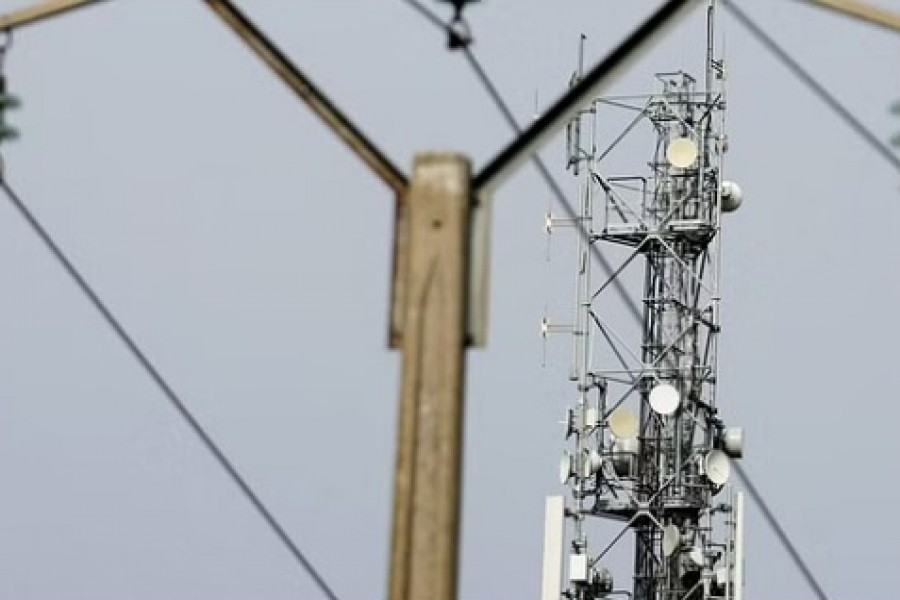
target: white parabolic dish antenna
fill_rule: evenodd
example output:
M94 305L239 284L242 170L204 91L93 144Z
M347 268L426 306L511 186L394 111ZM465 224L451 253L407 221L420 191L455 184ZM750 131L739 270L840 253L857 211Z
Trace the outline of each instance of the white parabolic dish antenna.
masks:
M611 415L609 419L609 427L613 434L618 438L624 439L637 437L639 429L639 425L637 416L629 410L624 408L617 408Z
M689 557L693 563L697 566L702 567L704 564L704 556L702 548L698 547L693 547L689 553Z
M668 416L674 413L680 405L680 395L677 389L671 385L667 384L659 384L650 391L649 400L652 409L660 415Z
M572 474L572 456L567 452L561 456L559 467L559 479L562 484L566 483Z
M583 467L583 477L587 479L594 475L598 471L599 471L602 464L602 457L596 450L592 450L584 456Z
M707 478L713 483L720 486L724 485L728 482L730 475L730 462L728 456L723 452L719 450L712 450L707 455L704 462L704 465Z
M689 138L683 137L674 139L668 144L666 151L666 158L672 166L679 168L687 168L693 165L696 161L698 157L698 148L695 142Z
M664 556L668 557L672 556L679 547L681 543L681 533L678 527L673 524L664 526L662 544Z

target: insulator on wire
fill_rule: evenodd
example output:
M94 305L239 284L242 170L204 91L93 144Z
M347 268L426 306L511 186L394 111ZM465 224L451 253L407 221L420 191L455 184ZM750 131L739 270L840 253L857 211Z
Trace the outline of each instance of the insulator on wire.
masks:
M480 0L440 0L449 3L453 6L453 16L448 26L448 47L451 49L458 49L468 47L473 40L470 27L463 16L463 12L467 4L479 1Z
M18 131L7 123L6 115L6 111L17 109L21 106L20 100L15 96L7 93L6 77L0 72L0 142L18 139L19 135Z

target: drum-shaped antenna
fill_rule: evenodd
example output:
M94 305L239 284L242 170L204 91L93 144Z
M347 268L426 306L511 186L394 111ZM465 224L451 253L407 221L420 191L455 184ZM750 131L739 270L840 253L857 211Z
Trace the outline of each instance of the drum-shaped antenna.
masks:
M721 204L723 212L734 212L741 206L743 199L743 193L740 187L735 182L729 181L723 181L721 185Z
M740 458L743 456L744 438L743 427L726 427L721 433L720 439L722 448L727 455L732 458Z

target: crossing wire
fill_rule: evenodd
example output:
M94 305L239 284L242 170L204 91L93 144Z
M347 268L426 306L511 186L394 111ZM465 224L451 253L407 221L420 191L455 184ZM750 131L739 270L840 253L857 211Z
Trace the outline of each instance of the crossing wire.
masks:
M210 436L177 393L137 344L133 338L59 246L47 230L5 179L0 178L0 187L9 201L62 267L116 335L132 356L148 375L176 411L228 475L281 542L329 600L337 600L336 594L285 530L236 468Z
M767 503L742 467L736 464L736 472L744 484L753 500L758 506L766 520L819 600L828 600L821 586L792 542ZM505 119L516 133L522 131L511 111L494 84L467 45L463 45L462 49L468 62ZM410 6L425 17L428 21L446 31L452 36L456 34L438 16L416 0L403 0ZM540 159L535 155L535 164L539 166L539 170L562 205L574 213L570 205ZM621 294L634 315L642 322L641 312L636 302L622 289Z
M795 60L790 54L770 36L752 19L732 1L723 1L723 5L735 18L752 35L768 50L778 58L786 68L799 79L818 97L878 154L900 173L900 158L869 129L844 105Z
M757 489L738 461L733 464L737 473L742 480L750 496L757 504L778 538L797 566L807 583L814 592L819 600L828 600L827 595L786 533Z

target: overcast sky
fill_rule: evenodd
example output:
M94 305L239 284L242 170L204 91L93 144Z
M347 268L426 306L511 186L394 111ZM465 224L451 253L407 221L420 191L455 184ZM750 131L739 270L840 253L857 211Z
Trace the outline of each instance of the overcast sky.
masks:
M106 4L21 31L7 61L9 85L25 106L11 117L23 139L4 148L8 177L343 599L385 597L399 357L386 349L392 199L387 191L199 2L131 0ZM832 598L890 598L895 585L900 525L892 508L899 503L896 360L900 326L898 174L725 14L719 23L730 67L727 171L745 190L745 205L725 223L720 403L727 420L747 428L746 467ZM0 209L0 600L171 600L319 598L318 592L8 204ZM538 324L546 309L568 315L572 268L556 238L550 265L542 226L550 195L532 169L525 168L496 194L490 344L469 357L461 599L467 600L538 597L544 495L561 492L555 468L564 445L558 420L571 399L566 342L550 340L545 369ZM482 165L511 135L461 57L448 52L442 35L401 2L308 2L242 2L249 13L402 166L421 150L458 150ZM656 6L657 2L492 1L469 9L477 54L523 123L562 91L575 64L578 34L587 34L587 60L599 58ZM795 3L745 0L741 5L885 141L900 127L887 108L900 97L900 36ZM747 597L761 599L813 597L752 505L748 510ZM654 71L697 66L704 47L700 10L625 76L614 92L648 93ZM574 190L558 141L543 154L567 189ZM615 572L619 586L630 587L628 566ZM653 150L631 156L638 171ZM2 0L4 10L24 3Z

